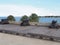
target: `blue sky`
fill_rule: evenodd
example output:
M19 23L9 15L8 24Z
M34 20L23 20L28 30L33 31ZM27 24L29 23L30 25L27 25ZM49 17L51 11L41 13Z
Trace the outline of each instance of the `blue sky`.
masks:
M55 7L58 6L59 8L60 4L60 0L0 0L0 4L11 4L22 5L20 4L25 5L29 5L36 6L40 7L38 6L47 7L53 7L51 6Z
M37 7L42 7L51 8L56 7L60 7L60 0L0 0L0 4L9 4L22 5L31 5Z
M13 15L16 16L21 16L25 15L25 14L29 16L30 15L32 14L30 13L35 13L40 16L41 14L41 16L50 15L60 15L60 0L0 0L0 13L1 11L0 15L3 16Z

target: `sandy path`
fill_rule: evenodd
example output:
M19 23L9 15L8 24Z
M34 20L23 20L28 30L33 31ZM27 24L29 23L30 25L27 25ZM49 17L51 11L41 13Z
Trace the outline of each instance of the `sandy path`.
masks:
M43 40L38 39L28 38L20 36L13 35L0 33L0 45L60 45L60 43L59 42L55 42Z

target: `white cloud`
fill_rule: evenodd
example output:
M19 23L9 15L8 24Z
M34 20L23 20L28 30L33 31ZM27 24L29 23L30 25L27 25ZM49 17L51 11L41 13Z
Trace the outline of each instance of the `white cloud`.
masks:
M57 10L50 10L43 8L39 8L31 6L27 6L23 5L24 6L20 5L0 5L0 16L9 16L7 15L19 16L28 15L29 16L33 13L35 13L40 16L53 15L60 15L60 10L55 9Z

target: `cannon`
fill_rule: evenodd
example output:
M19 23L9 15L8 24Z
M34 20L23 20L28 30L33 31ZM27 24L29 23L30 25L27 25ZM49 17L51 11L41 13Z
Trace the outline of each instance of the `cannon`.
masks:
M59 24L58 26L57 21L53 20L52 21L52 22L49 27L50 28L57 28L58 30L59 26Z
M29 19L25 19L21 22L20 26L30 26L29 21Z
M8 19L1 19L0 24L9 24Z

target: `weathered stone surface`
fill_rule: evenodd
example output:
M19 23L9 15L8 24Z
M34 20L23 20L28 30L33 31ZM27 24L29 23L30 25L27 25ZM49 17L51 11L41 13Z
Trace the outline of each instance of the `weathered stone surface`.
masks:
M37 35L44 37L48 38L46 37L51 38L53 38L59 40L60 40L60 28L58 29L51 29L47 27L43 27L33 26L25 26L13 25L7 24L9 25L0 25L0 30L5 30L6 31L10 33L11 33L11 32L15 34L16 33L17 35L17 33L26 35L27 33L27 36L30 32L30 35L34 35L36 38ZM1 32L2 31L0 31L0 32ZM35 35L36 35L36 36L35 36Z

